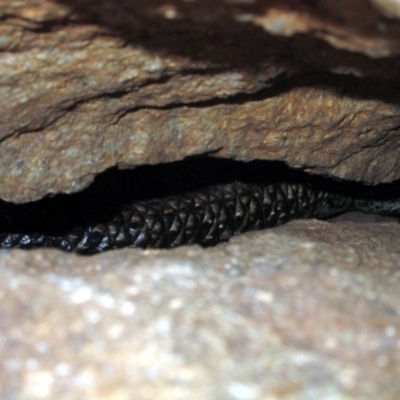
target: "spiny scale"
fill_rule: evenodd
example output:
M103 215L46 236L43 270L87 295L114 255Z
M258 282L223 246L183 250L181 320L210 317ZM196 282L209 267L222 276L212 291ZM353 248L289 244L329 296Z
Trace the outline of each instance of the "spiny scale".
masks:
M200 244L207 247L227 240L232 236L243 232L262 229L279 225L296 218L324 218L353 208L354 202L353 198L317 189L310 184L298 183L278 183L263 185L234 182L235 183L212 186L200 191L146 201L138 201L127 205L105 223L84 225L64 235L58 236L40 233L0 233L0 248L20 248L53 247L82 254L93 254L107 250L125 247L160 248L168 248L186 244Z

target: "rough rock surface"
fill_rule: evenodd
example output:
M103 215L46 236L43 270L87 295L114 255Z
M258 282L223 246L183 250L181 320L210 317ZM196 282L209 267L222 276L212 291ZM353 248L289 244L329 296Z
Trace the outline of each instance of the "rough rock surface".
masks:
M116 164L122 167L177 160L189 155L214 152L218 156L247 160L256 158L284 160L291 165L348 179L362 180L372 183L400 179L400 169L397 162L400 106L398 100L398 34L400 27L395 14L388 18L391 8L380 1L378 7L361 0L348 1L343 8L338 2L252 1L207 1L203 2L165 1L60 1L0 1L1 30L0 79L1 106L0 157L0 198L21 202L37 199L49 193L74 192L88 185L96 174Z
M310 1L282 0L40 0L0 0L0 198L22 203L58 192L75 192L87 186L98 173L112 166L126 167L177 160L187 156L206 153L243 160L278 159L294 166L342 178L375 183L400 179L399 154L400 103L399 98L400 9L398 0L332 0ZM122 250L85 258L54 251L0 251L0 397L6 399L160 399L239 400L400 399L400 263L399 224L338 222L298 221L268 232L248 234L207 251L195 246L166 251Z
M49 399L222 399L226 400L281 399L397 399L400 395L400 293L399 246L389 249L396 242L391 234L385 234L386 225L391 225L398 238L400 228L394 224L374 224L346 246L336 244L338 235L346 236L353 228L346 223L303 221L285 225L278 233L271 231L238 237L226 245L204 251L196 246L167 251L123 250L89 258L70 256L54 251L21 252L0 252L1 295L0 398ZM305 230L324 233L324 238L301 238ZM371 243L370 235L379 236L381 242Z

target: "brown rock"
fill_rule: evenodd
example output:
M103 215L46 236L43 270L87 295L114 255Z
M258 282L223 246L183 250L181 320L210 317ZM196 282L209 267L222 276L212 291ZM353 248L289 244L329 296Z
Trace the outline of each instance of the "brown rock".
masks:
M0 198L20 202L38 199L49 193L75 192L88 185L99 172L116 165L125 168L141 164L167 162L202 153L245 160L260 159L280 160L313 172L373 183L400 179L398 148L399 114L399 9L393 0L306 1L207 0L201 1L115 0L0 0L0 121ZM400 397L399 224L343 222L297 221L272 231L254 233L235 238L228 244L206 250L195 246L166 251L121 250L86 258L50 251L0 251L0 397L6 399L284 399L396 399Z
M375 56L396 54L393 38L397 31L398 22L386 20L375 8L367 8L362 18L357 13L365 2L351 1L344 16L342 8L325 1L319 8L295 3L253 2L167 2L125 1L116 5L108 0L98 2L44 1L0 2L0 15L6 16L1 26L3 51L0 60L0 89L4 95L0 113L2 123L0 151L0 198L20 202L37 199L49 193L77 191L88 185L96 174L113 165L127 166L176 160L189 155L216 152L218 156L247 160L256 158L284 160L291 165L342 178L361 180L372 183L400 178L397 162L398 92L398 61L394 58L371 60L363 55L338 50L316 39L320 37L330 43L340 40L348 45L335 46ZM304 36L285 37L300 31L296 24L302 24ZM363 78L335 77L337 73L354 74ZM276 36L271 35L250 23L261 24ZM377 33L376 28L382 22L386 28ZM356 21L358 32L356 36L352 24ZM275 30L278 25L283 27L282 33Z
M331 398L396 399L400 393L398 374L400 366L399 349L400 313L398 252L365 250L370 244L369 232L350 246L336 245L334 240L327 244L310 239L297 238L299 223L294 223L279 234L271 231L251 235L251 246L246 235L237 238L229 244L205 251L196 246L167 251L123 250L88 258L64 255L56 251L4 252L0 254L1 309L0 380L1 398L38 398L155 399L196 398L200 399ZM308 228L335 237L340 227L344 235L348 227L342 224L313 223ZM389 234L386 238L387 244L394 239Z
M399 3L395 0L371 0L371 3L384 15L389 18L398 19L400 18L400 7Z
M277 36L293 36L297 34L304 34L321 39L338 48L347 50L360 52L372 57L384 57L399 53L400 48L398 39L400 32L400 26L397 21L389 20L385 17L398 19L395 0L344 0L340 1L322 0L317 2L289 0L207 0L200 2L185 2L177 0L168 1L162 0L123 0L116 5L108 0L94 1L65 0L61 3L73 5L73 9L87 17L95 15L105 25L131 31L132 27L145 26L144 20L150 24L157 21L157 25L171 31L177 27L185 29L193 23L203 26L227 30L232 29L232 23L247 24L254 24Z

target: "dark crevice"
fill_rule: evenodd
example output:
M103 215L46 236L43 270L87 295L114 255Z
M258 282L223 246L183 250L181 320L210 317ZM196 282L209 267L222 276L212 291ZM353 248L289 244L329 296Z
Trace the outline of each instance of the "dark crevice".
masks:
M314 87L322 87L337 93L342 97L353 98L359 100L368 100L379 99L384 102L391 104L400 104L400 99L398 94L400 91L400 85L389 84L373 79L363 78L359 78L352 76L339 76L328 73L308 73L295 76L289 76L284 74L268 82L264 82L265 88L252 93L245 93L241 92L230 96L223 97L219 97L191 102L176 102L158 106L148 105L139 105L122 110L119 114L116 123L128 114L148 109L153 110L163 110L168 111L185 107L201 109L215 107L221 105L243 105L250 102L261 102L297 88ZM127 95L126 91L118 94L114 94L115 97ZM390 130L397 130L397 127ZM395 115L390 118L396 118Z
M36 22L34 26L26 28L28 30L38 34L45 34L52 33L59 30L65 29L66 27L80 25L77 21L75 21L68 15L64 17L52 20L48 20L44 21Z
M319 87L327 89L337 93L341 96L361 100L368 100L379 99L387 103L396 104L400 104L400 96L399 98L400 85L392 84L386 84L378 80L366 78L359 78L352 76L340 76L328 73L308 73L291 76L284 74L270 81L264 83L266 87L254 93L240 93L224 98L214 98L209 100L171 105L167 105L159 108L164 109L175 108L181 106L196 108L201 108L210 107L221 104L241 105L250 102L262 101L282 94L297 88L306 88Z
M47 33L51 33L60 29L63 29L68 26L75 25L79 25L79 22L73 20L68 15L62 18L53 19L42 21L37 21L33 19L19 15L10 13L9 14L5 14L0 17L0 22L3 23L9 21L19 21L20 25L27 31L44 34Z
M0 201L0 233L26 233L39 232L55 235L67 234L73 228L87 224L104 223L127 204L140 200L146 200L196 191L212 185L237 181L248 183L266 184L276 182L310 182L319 188L350 196L384 200L400 197L400 182L372 187L353 182L341 181L305 173L299 170L293 170L281 162L257 161L246 163L237 161L207 157L193 157L189 159L172 163L138 167L133 170L120 170L113 168L98 175L93 184L81 192L69 195L62 194L25 204L16 204Z
M217 97L204 100L189 102L180 101L158 106L150 105L139 105L129 108L123 109L118 116L118 121L128 114L148 109L153 110L163 110L168 111L185 107L202 109L213 107L220 105L242 105L251 102L260 102L278 96L283 93L288 92L296 88L309 87L323 87L331 90L345 97L353 98L361 100L375 99L379 98L382 101L393 104L399 104L400 100L398 94L400 90L400 85L386 84L374 79L361 78L357 78L353 76L338 76L328 73L308 73L295 76L290 76L283 74L273 80L264 83L264 88L252 93L245 93L241 92L225 97ZM73 104L69 109L75 108L81 104L100 98L122 98L139 87L123 89L122 90L110 93L104 93L85 99L80 100ZM168 82L171 76L165 76L157 80L150 81L140 87L144 87L151 84L162 84ZM190 75L194 71L185 71L184 74ZM205 71L196 71L195 74L203 74ZM223 72L223 70L218 70L218 72Z
M264 88L252 93L245 93L241 92L228 96L190 102L179 101L158 106L140 104L129 108L122 108L117 115L117 120L112 123L117 123L128 114L148 109L153 110L163 110L168 111L185 107L203 109L223 105L241 105L251 102L260 102L297 88L311 87L322 87L333 91L345 97L361 100L374 100L378 99L389 104L400 104L399 94L400 90L400 84L387 83L371 78L359 78L352 76L338 76L333 74L314 72L290 76L285 73L268 82L263 83ZM89 102L101 99L118 99L149 85L166 84L173 76L165 75L158 78L145 81L140 85L128 87L109 92L102 92L89 97L69 101L64 106L60 104L57 114L47 121L34 128L23 127L0 139L0 143L12 136L41 131L56 122L66 114ZM180 72L183 76L192 74L207 75L208 72L201 70L188 70ZM213 69L210 73L223 73L226 69ZM390 132L398 130L398 126L390 129ZM390 118L396 118L395 114Z
M364 76L380 75L383 80L398 81L398 56L374 60L363 54L338 50L322 40L308 35L297 35L288 38L270 35L260 27L251 24L236 21L237 10L256 15L264 15L268 6L286 8L279 0L270 1L267 5L261 2L230 4L211 0L194 3L181 1L176 2L179 8L188 9L187 18L170 20L154 13L156 6L164 3L133 0L126 0L121 3L113 0L58 0L58 2L69 7L77 23L97 25L112 35L120 37L129 46L140 47L160 55L176 55L204 61L211 67L216 64L245 71L263 70L266 61L273 59L279 64L288 62L298 70L307 71L322 71L327 69L334 70L340 66L340 70L357 71L365 71ZM314 5L304 7L296 2L294 9L301 9L317 18L325 15ZM353 24L358 22L350 18ZM215 19L211 16L216 12ZM347 11L342 15L348 15Z
M121 108L117 116L117 122L127 114L146 109L163 110L171 110L185 107L196 108L206 108L221 105L242 105L246 103L262 101L282 94L297 88L303 88L322 87L338 94L344 98L350 98L358 100L379 100L389 104L398 105L400 101L399 95L400 89L400 83L383 81L375 78L361 78L350 75L336 75L332 73L319 71L310 71L292 74L285 72L272 79L259 83L260 89L254 92L241 92L231 95L190 102L178 101L159 106L139 104L129 108ZM48 120L33 128L27 127L21 127L0 139L0 143L11 136L40 131L55 123L67 113L72 111L81 105L100 99L120 99L133 92L150 85L162 85L177 76L183 76L198 75L202 76L213 75L230 71L240 71L244 66L237 65L233 68L231 64L224 67L210 67L206 69L189 69L180 71L178 75L164 75L154 79L147 80L138 85L130 85L123 88L117 88L113 91L104 91L87 97L67 100L64 104L59 104L54 116ZM399 127L394 127L389 130L394 132ZM395 114L390 118L396 118Z

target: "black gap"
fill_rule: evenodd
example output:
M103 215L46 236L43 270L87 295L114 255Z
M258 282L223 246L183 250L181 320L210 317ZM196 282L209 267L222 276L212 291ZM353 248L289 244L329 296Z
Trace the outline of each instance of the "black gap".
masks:
M345 71L364 71L363 76L374 76L390 85L399 85L398 72L399 56L376 59L372 59L360 53L353 53L334 48L323 40L300 34L289 37L282 37L268 34L265 30L252 24L236 21L237 11L257 15L263 15L268 7L281 7L281 0L270 0L267 7L263 2L230 2L232 3L210 0L204 0L198 3L195 10L189 2L173 0L169 5L174 5L187 17L169 20L162 15L152 12L161 5L159 0L125 0L121 2L113 0L56 0L61 4L68 7L72 13L67 17L69 24L94 24L104 28L103 34L121 38L126 46L140 47L162 57L166 55L175 55L205 62L205 74L214 66L228 70L255 72L264 70L272 62L282 66L287 65L292 73L305 72L321 72L338 68ZM323 17L326 11L312 0L303 9L318 18ZM58 25L57 21L44 22L37 28L49 33ZM386 24L395 23L381 16ZM210 14L210 10L216 11L215 18ZM377 99L382 95L377 91ZM291 67L296 65L296 71Z
M373 187L347 181L341 181L314 175L290 168L282 162L262 161L254 161L247 163L210 157L195 157L181 161L151 166L141 166L131 170L120 170L113 168L98 175L93 184L81 192L69 195L63 194L24 204L17 204L0 201L0 233L27 233L37 232L52 235L64 235L75 227L104 222L111 218L128 203L146 200L199 190L208 186L236 181L265 184L275 182L309 182L322 189L357 197L381 199L400 198L400 182L389 184L383 184Z

